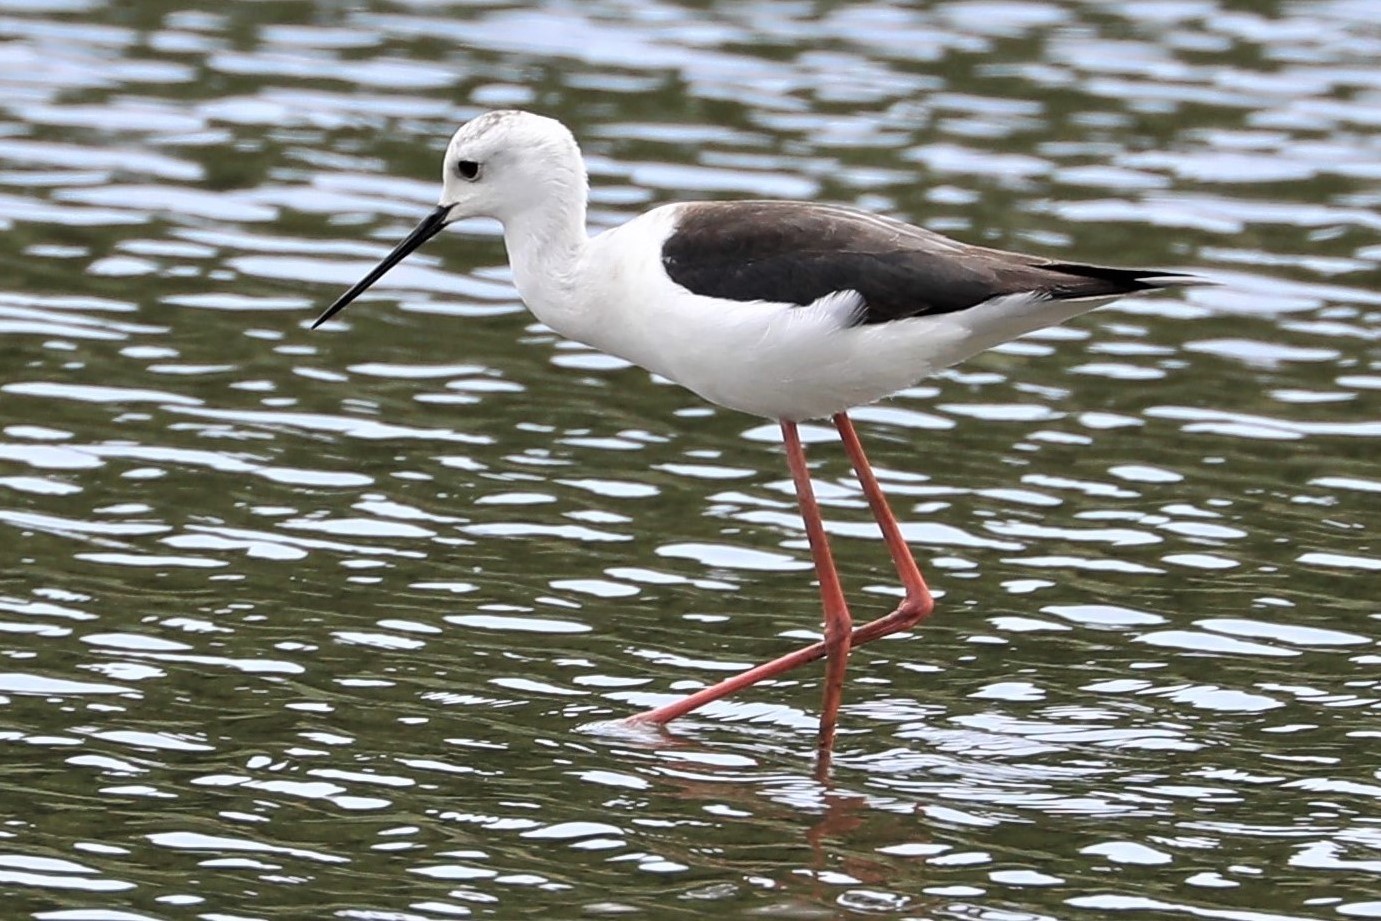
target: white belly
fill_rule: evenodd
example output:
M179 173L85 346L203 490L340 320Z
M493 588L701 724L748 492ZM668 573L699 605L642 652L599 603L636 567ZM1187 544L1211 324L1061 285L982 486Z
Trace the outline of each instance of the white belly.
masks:
M676 330L679 347L656 356L658 371L714 403L768 418L799 420L823 417L886 397L949 363L944 354L959 348L964 331L922 320L874 326L852 326L849 320L858 303L857 295L847 292L807 306L724 302L700 298L673 317L663 317L664 326ZM920 349L922 336L928 343Z

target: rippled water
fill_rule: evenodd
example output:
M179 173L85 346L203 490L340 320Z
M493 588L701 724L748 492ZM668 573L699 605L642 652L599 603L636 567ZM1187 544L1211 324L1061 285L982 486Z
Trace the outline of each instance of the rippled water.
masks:
M1381 479L1378 475L1381 301L1381 37L1373 0L869 3L224 3L205 10L61 0L0 0L0 741L0 875L8 917L51 919L681 916L839 917L852 911L911 917L1381 918ZM598 725L815 638L818 605L774 426L724 411L545 331L517 303L493 226L451 234L393 273L341 323L310 334L304 324L434 203L440 151L455 124L485 108L513 104L560 115L586 143L600 227L678 197L784 196L857 203L975 241L1085 259L1209 271L1223 287L1127 302L999 349L856 416L911 540L943 599L930 626L856 654L833 785L811 779L818 671L758 689L649 737L598 731ZM888 609L895 593L886 556L841 453L823 428L809 428L820 492L860 616Z

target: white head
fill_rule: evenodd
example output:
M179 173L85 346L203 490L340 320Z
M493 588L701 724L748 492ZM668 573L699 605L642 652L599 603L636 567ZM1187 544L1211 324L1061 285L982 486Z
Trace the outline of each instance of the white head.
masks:
M441 206L449 209L448 221L481 215L506 221L534 207L551 209L553 198L564 202L576 196L583 205L589 188L581 154L575 138L561 121L519 110L503 110L486 113L462 125L453 135L443 161Z
M313 324L313 329L341 310L400 261L452 222L472 217L492 217L508 225L531 215L576 222L583 230L588 180L579 148L571 132L560 121L524 111L504 110L485 113L462 125L451 138L443 162L443 188L439 203L374 269L333 303Z

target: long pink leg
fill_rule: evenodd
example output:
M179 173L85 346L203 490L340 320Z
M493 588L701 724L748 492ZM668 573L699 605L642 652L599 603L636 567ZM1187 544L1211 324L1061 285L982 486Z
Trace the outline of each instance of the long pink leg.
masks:
M833 560L810 478L796 423L783 420L781 424L789 468L794 484L820 587L825 624L825 639L807 648L753 668L674 702L630 718L630 722L665 723L743 688L822 657L829 657L821 719L820 747L823 752L832 746L849 650L856 635Z
M912 627L930 615L934 602L867 460L851 421L844 413L834 416L836 427L888 547L906 594L902 602L893 612L852 630L850 649ZM674 702L629 718L630 722L665 723L754 684L826 657L830 650L828 633L826 639L745 671ZM810 501L818 523L819 515L812 489ZM790 440L799 444L793 424ZM822 596L825 592L826 579L820 576ZM802 499L803 518L809 519ZM816 556L817 574L820 570L820 558ZM822 525L819 545L824 546ZM803 494L797 480L798 499ZM837 589L838 580L835 574L832 580ZM799 465L804 469L803 451ZM834 575L832 560L828 569ZM791 450L788 444L788 457L791 462ZM811 537L813 551L817 542ZM798 477L793 465L793 478ZM783 422L784 434L788 424Z
M893 616L905 612L909 627L929 616L934 606L933 598L895 519L866 456L851 419L843 412L832 417L869 505L882 533L900 580L905 590L905 598Z
M805 456L796 423L783 420L781 424L788 461L813 558L822 601L827 662L818 739L818 772L828 774L852 637L852 620L833 559L821 514L815 497Z

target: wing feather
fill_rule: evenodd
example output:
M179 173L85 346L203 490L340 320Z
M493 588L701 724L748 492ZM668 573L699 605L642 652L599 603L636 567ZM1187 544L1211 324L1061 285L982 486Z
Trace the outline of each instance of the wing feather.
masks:
M1111 297L1145 290L1205 283L1194 276L1165 271L1125 269L1058 261L966 244L896 220L840 206L778 201L744 201L682 204L675 229L663 245L662 262L671 280L694 293L737 301L762 301L806 305L837 292L856 291L864 303L855 322L867 324L961 311L1001 297L1026 293L1059 300Z

